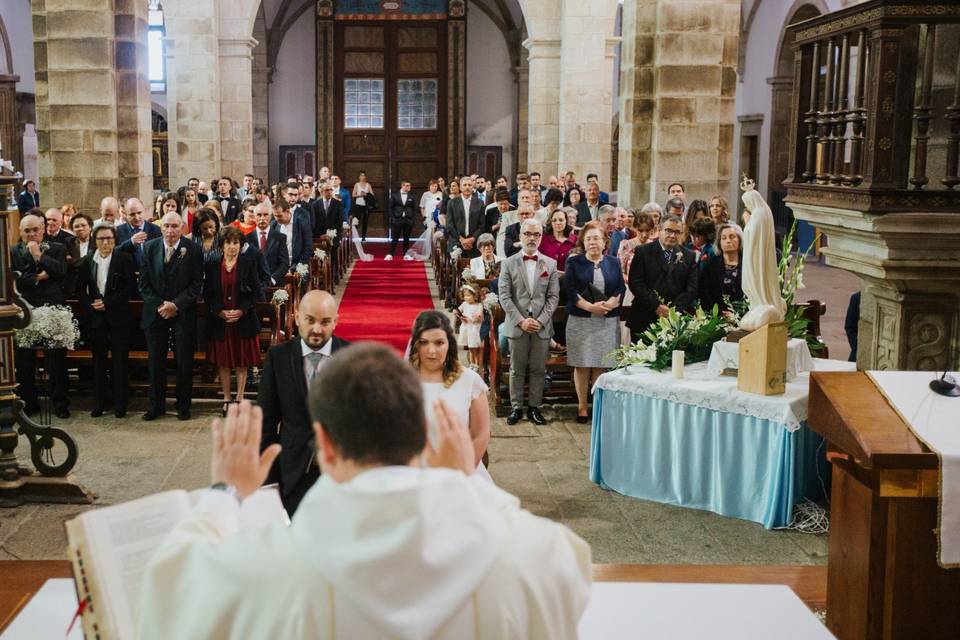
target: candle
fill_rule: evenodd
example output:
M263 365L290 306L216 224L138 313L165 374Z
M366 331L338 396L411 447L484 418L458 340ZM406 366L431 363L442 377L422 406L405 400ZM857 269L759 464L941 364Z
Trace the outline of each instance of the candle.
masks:
M683 360L686 355L683 351L673 351L673 377L678 379L683 378Z

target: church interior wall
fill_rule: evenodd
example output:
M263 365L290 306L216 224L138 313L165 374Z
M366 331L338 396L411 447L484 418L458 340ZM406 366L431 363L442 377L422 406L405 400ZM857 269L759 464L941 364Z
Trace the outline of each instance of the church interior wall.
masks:
M467 14L467 84L466 145L499 146L503 148L503 173L509 177L514 170L515 141L514 137L517 99L517 86L511 71L511 60L503 34L487 15L479 10L470 10Z
M777 51L787 23L802 3L795 3L784 0L754 0L759 3L749 29L740 45L746 47L742 72L738 80L738 88L736 96L736 111L738 118L750 115L763 115L759 138L759 173L754 178L761 193L768 193L768 164L766 160L769 156L771 133L770 127L772 94L768 79L776 76ZM840 0L810 0L806 3L831 11L835 11L851 3ZM744 170L739 153L734 153L736 183ZM737 121L734 133L735 149L739 147L741 136L741 123ZM744 21L753 4L743 3ZM736 185L731 185L731 197L737 197ZM789 132L774 132L774 135L788 135Z
M314 145L316 140L315 51L315 15L308 10L300 16L286 34L279 49L272 82L269 86L269 174L274 179L280 179L278 162L280 146L293 145Z

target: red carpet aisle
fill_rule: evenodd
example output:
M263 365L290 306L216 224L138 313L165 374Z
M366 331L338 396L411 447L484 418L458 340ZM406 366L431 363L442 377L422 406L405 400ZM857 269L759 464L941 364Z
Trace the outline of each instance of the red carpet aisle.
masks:
M423 263L398 259L384 262L383 257L388 247L387 243L369 243L364 247L367 252L375 256L375 260L368 262L356 261L339 308L339 319L335 334L346 340L374 340L388 343L402 353L406 348L413 322L420 311L434 308Z

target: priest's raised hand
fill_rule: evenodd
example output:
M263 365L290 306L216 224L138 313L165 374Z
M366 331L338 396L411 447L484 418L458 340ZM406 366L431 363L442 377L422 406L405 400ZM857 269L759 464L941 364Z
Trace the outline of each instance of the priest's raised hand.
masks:
M272 444L261 453L259 449L262 430L262 409L245 400L230 405L225 420L215 419L212 425L213 448L211 464L211 481L213 485L222 485L235 488L238 497L241 501L262 486L273 464L281 450L281 444Z

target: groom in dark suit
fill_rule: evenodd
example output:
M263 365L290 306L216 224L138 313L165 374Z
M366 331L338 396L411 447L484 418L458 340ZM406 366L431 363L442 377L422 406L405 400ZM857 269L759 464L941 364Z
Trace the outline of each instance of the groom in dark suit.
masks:
M196 302L201 293L203 281L203 256L199 246L182 236L182 220L179 214L170 211L161 220L162 237L147 242L144 248L144 259L139 278L138 287L144 303L140 327L145 330L148 347L149 407L141 419L149 421L165 414L167 357L169 340L173 335L176 360L176 396L177 416L179 420L189 420L192 395L192 371L196 337Z
M638 246L635 250L628 277L629 288L635 297L627 323L635 339L660 317L665 317L669 313L668 305L672 305L680 312L693 312L698 294L699 272L694 252L679 245L683 230L683 223L678 216L667 216L662 221L658 241Z
M296 315L299 337L271 348L266 359L258 388L258 404L263 411L261 451L275 443L282 444L282 450L267 480L268 483L279 482L281 499L288 514L292 517L304 495L319 477L320 473L315 454L314 431L307 404L307 399L310 383L335 353L349 343L333 335L337 321L337 304L333 296L323 290L311 290L301 299Z
M411 192L411 183L407 180L401 180L401 191L390 194L389 215L391 241L389 251L385 259L392 260L399 240L403 240L403 257L407 260L412 259L406 255L410 245L410 235L415 223L415 217L418 206Z

